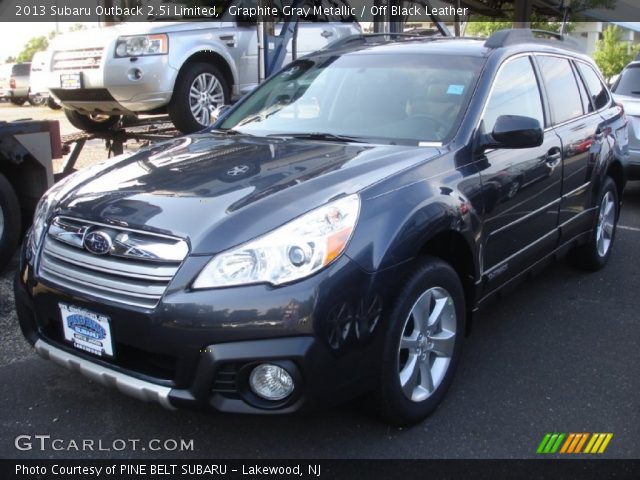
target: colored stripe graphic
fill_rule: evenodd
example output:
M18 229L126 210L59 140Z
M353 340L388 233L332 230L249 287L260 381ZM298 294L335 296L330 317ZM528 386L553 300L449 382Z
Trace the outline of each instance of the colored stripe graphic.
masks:
M537 449L537 454L553 454L557 453L564 454L578 454L582 453L589 454L603 454L614 435L611 433L571 433L567 434L563 433L551 432L545 434Z

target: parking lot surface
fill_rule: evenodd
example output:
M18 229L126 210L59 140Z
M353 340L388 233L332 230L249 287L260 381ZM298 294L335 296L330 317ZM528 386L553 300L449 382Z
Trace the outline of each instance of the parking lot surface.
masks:
M522 458L535 457L538 444L546 432L612 432L613 438L602 458L640 458L640 321L640 271L638 262L640 239L640 183L628 185L612 258L604 270L592 274L575 270L563 262L557 262L479 314L470 337L466 339L463 357L454 383L439 411L420 424L410 429L393 429L368 416L361 406L361 401L303 416L273 417L237 416L187 411L169 412L155 405L135 401L39 358L21 337L13 307L11 282L17 260L0 275L0 429L0 458L176 458ZM14 443L19 435L50 435L52 439L62 439L62 451L41 450L35 441L31 450L18 450ZM79 452L68 448L70 441L94 440L94 451ZM113 450L114 440L137 440L135 449ZM188 451L170 450L182 439L194 447ZM150 450L166 443L169 449Z

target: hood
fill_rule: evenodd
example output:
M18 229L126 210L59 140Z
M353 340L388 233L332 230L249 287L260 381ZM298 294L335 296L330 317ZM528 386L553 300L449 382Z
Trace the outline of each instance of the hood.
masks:
M77 49L79 44L88 48L95 47L103 47L121 36L128 35L140 35L158 33L166 33L216 28L221 26L220 22L201 21L183 22L166 22L154 21L152 22L128 22L106 27L94 28L66 33L56 37L52 40L51 49L58 50Z
M215 253L261 235L294 218L339 196L358 192L398 172L438 155L438 149L384 145L378 146L277 138L264 138L214 133L199 133L165 142L114 163L106 163L70 177L59 195L55 213L90 220L173 235L188 239L194 254Z

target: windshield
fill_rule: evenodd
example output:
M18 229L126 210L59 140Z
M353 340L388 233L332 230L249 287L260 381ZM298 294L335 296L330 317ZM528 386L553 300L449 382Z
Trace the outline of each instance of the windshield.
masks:
M620 95L629 96L640 97L640 64L628 66L621 74L618 80L612 89L613 93Z
M251 135L329 135L398 143L443 142L453 135L468 104L483 62L480 58L474 57L427 54L405 54L399 55L356 53L339 56L320 56L296 61L257 89L219 126L223 129L230 129Z

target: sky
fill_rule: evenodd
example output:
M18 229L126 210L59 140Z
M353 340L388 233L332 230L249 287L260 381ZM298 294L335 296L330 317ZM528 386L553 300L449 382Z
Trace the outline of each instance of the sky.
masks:
M9 56L16 56L23 48L30 38L42 35L47 35L51 32L56 30L56 22L23 22L17 23L0 22L0 30L2 33L0 36L0 65ZM69 23L59 22L59 31L64 32L76 23ZM95 25L95 23L90 24L86 23L87 26Z

